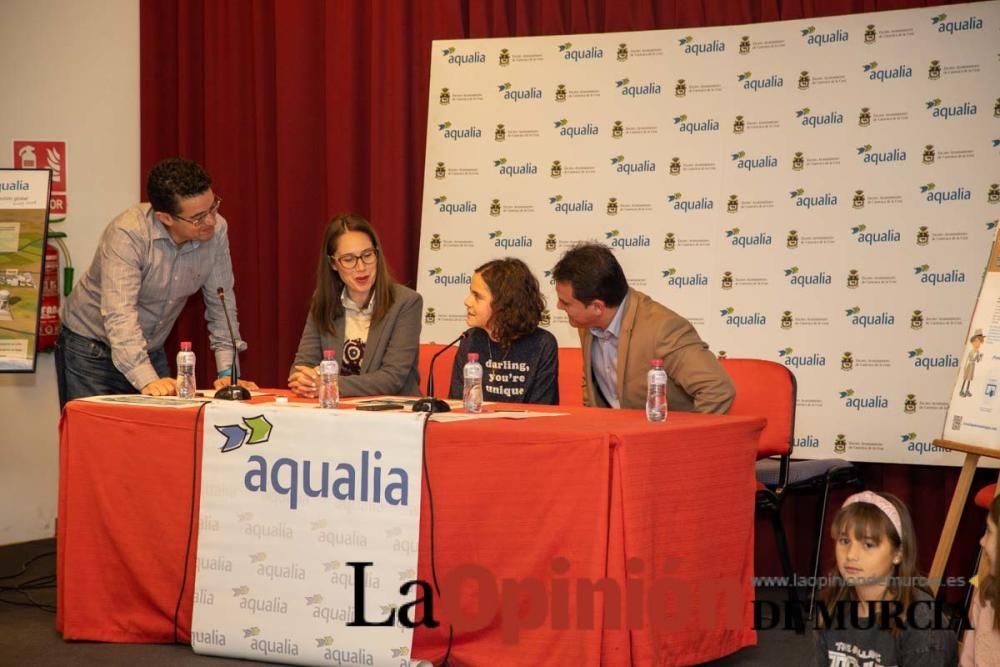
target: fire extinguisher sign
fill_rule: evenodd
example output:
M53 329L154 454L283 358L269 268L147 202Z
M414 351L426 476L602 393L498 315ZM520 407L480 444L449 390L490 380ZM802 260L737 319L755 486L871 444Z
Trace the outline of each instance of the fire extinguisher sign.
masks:
M13 146L13 161L15 169L49 169L52 174L52 191L50 195L50 222L64 222L67 214L67 162L66 141L39 141L15 140Z

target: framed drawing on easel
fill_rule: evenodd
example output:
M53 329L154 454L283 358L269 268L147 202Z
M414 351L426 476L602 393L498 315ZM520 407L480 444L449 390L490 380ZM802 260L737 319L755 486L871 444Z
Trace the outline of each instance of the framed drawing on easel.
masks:
M964 463L950 504L929 575L932 591L937 592L980 458L1000 459L1000 226L998 226L961 356L958 375L952 393L941 439L933 441L936 446L965 453Z
M942 439L1000 451L1000 226L995 238L959 363L959 371L949 404L949 408L943 429Z

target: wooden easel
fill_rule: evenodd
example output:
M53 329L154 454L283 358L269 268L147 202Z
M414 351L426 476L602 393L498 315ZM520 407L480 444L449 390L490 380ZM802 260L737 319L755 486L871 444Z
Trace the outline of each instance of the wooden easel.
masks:
M939 439L933 441L936 446L965 453L965 458L940 537L929 575L931 592L936 596L940 586L942 576L949 557L958 525L965 507L975 471L981 456L1000 459L1000 450ZM1000 491L1000 476L996 490ZM982 558L980 567L982 571Z

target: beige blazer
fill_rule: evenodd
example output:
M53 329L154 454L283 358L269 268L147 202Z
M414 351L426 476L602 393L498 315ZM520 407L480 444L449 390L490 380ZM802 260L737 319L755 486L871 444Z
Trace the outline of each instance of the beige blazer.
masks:
M725 371L688 320L635 289L629 289L619 333L617 364L617 389L621 408L644 409L646 400L646 376L653 358L663 359L668 379L668 408L672 410L723 414L727 412L735 396L735 388ZM592 372L592 335L588 327L579 330L583 357L583 392L585 406L609 407L597 389Z

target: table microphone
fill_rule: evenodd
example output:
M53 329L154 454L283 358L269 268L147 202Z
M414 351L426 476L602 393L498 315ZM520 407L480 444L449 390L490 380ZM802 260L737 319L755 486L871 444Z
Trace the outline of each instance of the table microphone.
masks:
M415 402L412 408L412 412L426 412L431 413L448 412L451 408L446 401L434 397L434 377L433 373L434 365L439 356L459 342L465 339L469 334L469 330L465 330L455 339L434 354L430 361L426 386L426 390L427 395Z
M250 391L246 388L238 384L238 374L237 365L238 349L235 337L226 305L223 287L217 287L217 293L222 305L225 316L233 347L233 358L231 368L230 381L230 385L222 387L215 393L214 397L218 399L229 400L248 400L252 397Z

